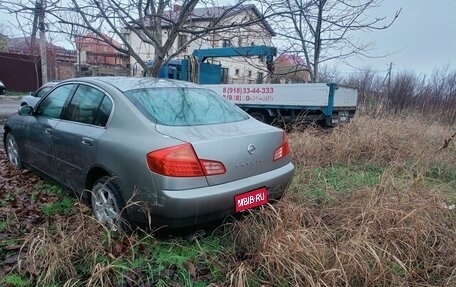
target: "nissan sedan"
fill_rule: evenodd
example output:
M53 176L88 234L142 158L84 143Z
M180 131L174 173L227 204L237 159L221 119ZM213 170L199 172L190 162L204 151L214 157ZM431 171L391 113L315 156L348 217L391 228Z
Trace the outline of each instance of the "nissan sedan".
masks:
M211 222L280 199L292 178L294 170L287 136L283 130L259 122L214 92L195 84L180 81L150 78L110 77L93 77L67 80L60 83L42 98L35 107L25 106L8 119L4 127L4 145L9 161L17 168L27 167L39 171L67 187L89 203L97 220L113 229L122 228L129 222L139 222L171 228L185 227Z

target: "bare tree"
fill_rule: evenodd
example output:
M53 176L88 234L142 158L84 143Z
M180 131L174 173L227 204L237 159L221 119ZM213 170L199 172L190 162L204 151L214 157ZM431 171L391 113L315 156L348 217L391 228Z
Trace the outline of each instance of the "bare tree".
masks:
M46 57L46 44L44 38L44 47L42 43L38 44L37 41L37 33L40 29L40 37L44 36L45 27L44 23L45 3L46 0L34 0L27 1L25 6L22 0L16 1L2 1L0 4L0 10L4 10L15 16L15 23L10 22L11 27L18 31L20 31L23 36L23 38L12 39L8 45L11 52L22 52L27 51L34 63L36 76L37 77L36 82L39 83L39 79L41 78L43 83L47 82L47 73L43 72L40 77L38 66L39 63L43 71L47 71L46 64L42 59L43 53ZM45 68L43 70L43 63Z
M350 75L343 83L350 86L357 88L358 92L358 108L364 111L368 111L373 115L381 110L384 104L384 92L382 92L382 80L377 74L377 72L370 67L359 70L354 74Z
M247 17L240 21L229 21L230 17L233 17L244 8L245 0L238 1L235 5L227 6L222 9L214 7L214 4L203 0L182 0L173 5L170 0L49 0L46 7L46 24L49 32L68 33L78 30L74 27L79 27L91 32L99 39L103 40L120 52L131 56L141 65L144 70L150 68L138 52L136 47L131 46L130 36L134 35L140 39L143 44L153 46L153 66L149 69L151 75L156 76L167 60L173 58L184 50L191 43L197 40L226 30L243 28L263 22L265 17ZM0 7L18 15L25 13L31 13L37 9L31 0L4 0ZM197 5L201 7L212 7L206 10L206 14L196 15L194 12ZM186 35L183 42L176 49L174 44L180 35ZM198 18L208 19L204 22L194 20ZM35 26L31 20L30 25Z
M379 6L382 1L374 0L279 0L271 6L277 17L274 27L277 33L282 39L283 49L291 53L302 55L305 59L308 65L307 69L313 82L319 82L319 70L320 64L336 59L344 59L354 55L365 55L373 47L372 43L364 43L353 38L353 32L358 31L382 30L390 27L400 14L400 10L396 12L392 20L387 21L386 17L378 18L370 18L367 13L371 9Z
M7 45L8 35L12 34L11 33L11 31L10 27L5 24L1 23L0 24L0 52L6 52L8 49Z
M392 75L390 89L385 89L384 77L379 75L376 71L369 68L364 69L346 79L343 83L357 88L359 96L358 112L368 113L374 116L378 116L384 114L408 114L413 113L434 121L438 121L453 125L456 123L456 70L451 70L447 67L436 70L431 74L419 76L415 73L410 71L401 71Z

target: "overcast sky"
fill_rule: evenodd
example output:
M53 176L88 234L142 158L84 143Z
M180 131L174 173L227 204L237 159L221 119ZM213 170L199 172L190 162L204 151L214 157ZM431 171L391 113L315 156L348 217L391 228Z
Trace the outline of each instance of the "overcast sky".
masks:
M393 63L393 73L404 70L413 71L419 74L430 74L434 69L449 66L450 70L456 70L456 0L384 0L381 7L371 11L373 17L386 17L391 20L396 10L402 9L401 14L395 23L387 30L364 33L359 32L356 36L365 41L371 41L375 43L375 50L371 51L372 56L390 55L382 58L366 58L360 59L352 58L347 62L354 67L350 67L341 63L331 63L345 75L359 69L369 67L381 73L386 73L389 63ZM7 21L12 19L0 11L0 23L8 25Z
M364 67L368 66L380 72L388 69L389 62L393 63L393 72L406 70L415 72L419 74L430 74L433 70L449 66L450 70L456 70L456 0L384 0L381 7L374 10L372 14L379 17L384 16L392 18L396 10L402 8L401 15L389 29L381 31L374 31L370 33L360 33L359 37L374 41L376 46L373 55L382 55L393 54L384 58L370 59L351 59L351 63L358 67ZM350 70L348 67L343 70Z

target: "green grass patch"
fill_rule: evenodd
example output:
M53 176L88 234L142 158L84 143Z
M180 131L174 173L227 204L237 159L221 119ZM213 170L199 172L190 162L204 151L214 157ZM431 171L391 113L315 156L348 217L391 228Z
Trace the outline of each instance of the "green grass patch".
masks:
M14 193L5 193L1 195L0 200L0 207L7 207L12 203L10 202L14 202L16 199L17 194L25 193L23 192L25 191L21 188L18 188L16 192Z
M154 286L169 286L178 281L183 286L206 286L210 283L219 282L223 282L225 278L219 264L218 256L228 250L232 250L233 246L220 234L217 233L203 238L197 241L193 241L189 242L181 237L158 241L152 237L146 235L134 249L136 254L134 260L130 257L120 261L119 264L127 268L134 270L143 274L141 281L135 283L145 283L154 284Z
M341 165L325 167L314 167L310 168L297 165L295 177L290 187L291 192L297 193L309 199L328 199L327 195L334 192L344 194L348 194L356 190L376 186L380 181L380 177L384 171L383 167L371 164L365 164L367 165L353 166L347 166Z
M71 198L67 197L52 203L43 205L42 208L43 213L49 216L57 214L69 214L72 210L75 200Z
M0 232L6 230L8 226L8 222L5 220L0 220Z
M39 192L43 193L44 192L48 194L52 194L52 195L64 197L69 195L61 189L58 185L54 184L47 183L44 181L40 181L34 185L33 190L34 188L34 193Z
M53 199L48 203L44 203L41 207L41 209L45 215L50 216L58 214L63 215L68 214L72 211L74 204L76 200L60 187L58 185L45 183L46 182L39 182L35 184L33 190L31 194L31 199L35 200L41 195L46 198Z
M2 245L5 246L13 246L20 245L22 243L21 239L8 239L1 241Z
M13 274L6 275L5 277L0 283L2 283L2 282L10 286L15 287L21 287L28 286L28 282L27 280L22 278L19 274L15 273L11 273ZM3 284L2 285L3 287Z
M406 165L390 168L371 163L355 165L338 165L323 167L313 167L297 166L294 179L289 189L292 192L297 194L305 200L330 200L330 194L349 194L357 190L374 187L379 184L384 172L388 172L388 177L393 177L399 187L406 188L416 176L416 171L412 165ZM442 184L446 185L450 196L456 197L456 168L435 165L430 167L421 179L424 186L428 188L433 188Z
M403 278L406 276L406 270L404 270L404 268L396 262L390 262L389 261L388 266L390 269L395 275L400 277Z
M431 179L434 179L439 180L443 182L448 183L456 181L456 167L450 167L439 165L432 165L426 173L425 176Z
M97 266L110 266L111 278L121 286L127 281L134 285L127 286L150 286L179 286L200 287L207 286L211 283L224 283L226 271L219 256L225 252L232 252L235 248L225 237L225 233L217 232L196 241L188 241L181 237L177 237L157 239L151 235L139 233L133 237L138 240L131 248L126 248L124 239L120 237L110 241L113 245L105 250L97 250L95 258ZM93 271L93 260L82 259L77 265L78 277L74 279L85 281ZM121 246L124 253L118 254L115 245Z

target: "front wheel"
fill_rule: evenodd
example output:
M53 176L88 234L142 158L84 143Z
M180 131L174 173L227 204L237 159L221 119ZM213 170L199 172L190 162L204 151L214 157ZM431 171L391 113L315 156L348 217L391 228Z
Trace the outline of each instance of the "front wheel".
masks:
M99 222L112 231L126 231L127 224L122 214L124 207L123 201L119 192L119 190L113 179L107 176L104 176L96 181L92 189L91 203L94 216Z
M10 162L14 167L18 169L22 168L22 160L17 143L12 133L13 132L8 132L6 136L6 143L5 147L6 149L6 153Z

